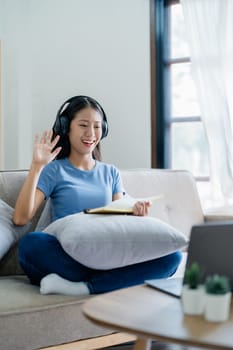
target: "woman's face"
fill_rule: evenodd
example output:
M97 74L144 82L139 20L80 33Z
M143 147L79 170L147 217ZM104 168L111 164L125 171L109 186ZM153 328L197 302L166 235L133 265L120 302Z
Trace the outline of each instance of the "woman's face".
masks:
M76 113L75 117L73 119L70 124L69 137L71 149L71 153L77 153L81 155L91 154L101 139L102 133L102 122L103 118L101 114L97 111L90 107L88 107Z

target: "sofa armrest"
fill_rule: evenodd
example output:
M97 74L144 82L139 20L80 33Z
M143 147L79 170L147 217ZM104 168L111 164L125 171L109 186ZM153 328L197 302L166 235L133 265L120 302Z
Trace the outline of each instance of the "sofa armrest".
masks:
M207 222L222 221L233 221L233 214L232 216L228 216L224 215L226 216L219 214L221 215L211 215L207 214L209 215L204 215L204 221Z
M207 209L204 213L204 220L205 222L222 221L233 221L233 208L231 207L223 207L219 208L211 208Z

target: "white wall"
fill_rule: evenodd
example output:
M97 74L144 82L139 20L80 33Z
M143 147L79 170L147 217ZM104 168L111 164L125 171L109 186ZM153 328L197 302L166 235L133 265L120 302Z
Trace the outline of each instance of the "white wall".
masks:
M149 0L9 0L0 0L0 39L2 43L2 70L3 104L2 108L3 122L3 169L29 168L32 150L33 134L51 128L58 109L65 99L78 94L85 94L96 98L102 105L108 117L110 132L108 138L104 140L102 148L105 161L113 163L121 168L150 167L151 150L150 141L150 83Z

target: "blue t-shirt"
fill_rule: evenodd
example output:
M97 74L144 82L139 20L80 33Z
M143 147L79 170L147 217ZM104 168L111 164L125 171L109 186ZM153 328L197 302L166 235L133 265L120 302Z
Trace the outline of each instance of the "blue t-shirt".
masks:
M96 162L96 166L91 170L87 171L78 169L66 158L65 159L55 160L48 164L43 170L40 176L37 187L39 189L44 193L46 198L51 197L52 221L65 216L83 211L84 209L93 208L104 206L110 203L114 194L121 192L123 192L121 177L119 171L115 166L97 161Z

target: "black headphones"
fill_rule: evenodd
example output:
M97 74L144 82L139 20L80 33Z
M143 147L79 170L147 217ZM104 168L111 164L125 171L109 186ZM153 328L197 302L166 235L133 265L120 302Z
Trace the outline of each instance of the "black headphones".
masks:
M108 124L106 115L103 109L99 103L94 99L90 97L81 95L80 96L76 96L72 97L65 101L59 109L57 113L55 122L53 126L53 130L55 134L62 136L66 136L68 133L71 119L69 117L70 114L77 109L77 108L80 104L80 110L91 105L91 106L95 107L100 110L103 116L102 127L102 135L101 139L105 138L107 136L108 132Z

